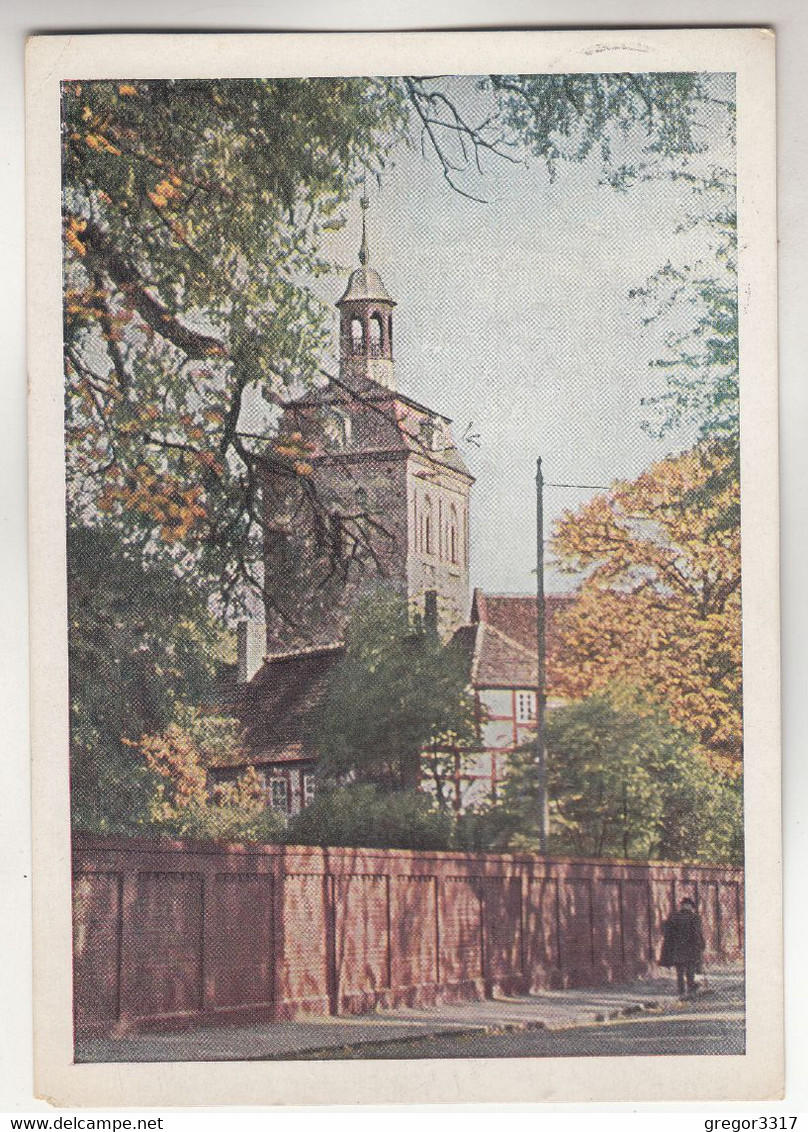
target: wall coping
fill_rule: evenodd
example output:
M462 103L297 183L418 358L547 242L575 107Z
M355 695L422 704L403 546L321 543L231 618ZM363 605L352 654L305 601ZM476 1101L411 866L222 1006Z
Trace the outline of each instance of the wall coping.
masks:
M583 866L599 868L632 868L645 870L649 867L731 872L742 875L744 866L722 863L614 858L557 857L526 853L500 853L466 852L459 850L422 850L329 846L263 844L140 836L106 835L75 833L72 839L72 852L92 851L111 852L183 853L193 855L256 856L274 858L298 857L327 861L329 857L341 859L351 855L357 862L375 860L458 862L491 866L496 864L507 865Z

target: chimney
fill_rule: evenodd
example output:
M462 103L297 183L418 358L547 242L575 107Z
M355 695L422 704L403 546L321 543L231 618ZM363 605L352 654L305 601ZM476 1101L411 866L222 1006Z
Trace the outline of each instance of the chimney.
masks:
M239 684L247 684L263 664L266 641L265 636L266 631L263 623L253 620L245 620L238 623L237 630L237 680Z

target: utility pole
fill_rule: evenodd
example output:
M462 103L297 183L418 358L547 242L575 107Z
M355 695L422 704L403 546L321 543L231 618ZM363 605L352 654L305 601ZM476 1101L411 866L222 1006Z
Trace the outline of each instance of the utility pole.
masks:
M546 691L546 642L545 619L544 567L543 500L544 483L540 456L537 460L536 486L537 540L536 576L537 580L537 691L536 716L536 748L538 775L538 826L539 848L543 855L547 853L548 823L547 766L545 733Z

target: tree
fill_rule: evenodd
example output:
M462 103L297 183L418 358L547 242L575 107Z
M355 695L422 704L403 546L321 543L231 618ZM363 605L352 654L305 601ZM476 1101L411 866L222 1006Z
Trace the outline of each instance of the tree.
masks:
M313 725L315 743L320 754L318 771L325 780L339 781L349 779L371 783L385 789L416 789L420 783L423 752L430 746L461 746L474 740L474 700L467 690L468 666L461 650L442 645L436 633L412 621L406 600L383 590L357 604L347 628L345 656L333 668Z
M576 513L566 513L553 534L553 549L564 569L587 573L574 598L558 616L560 648L551 679L560 694L579 699L617 680L644 690L666 704L674 723L695 734L715 769L737 774L742 756L741 685L741 573L739 528L714 521L737 503L738 482L726 472L731 459L720 446L703 444L681 455L659 462L635 481L617 484L610 492L596 496ZM704 489L723 479L723 490Z
M283 839L285 820L267 805L265 789L253 767L248 767L236 782L219 784L208 790L205 764L209 758L225 749L230 753L239 747L238 727L234 720L203 715L197 711L185 709L161 734L142 737L136 746L153 777L154 784L149 800L149 825L146 832L201 839L256 842L275 842Z
M550 808L550 852L561 855L739 863L742 859L742 784L717 775L690 735L672 726L665 709L645 696L612 686L576 703L560 706L548 713L547 732ZM501 802L490 808L484 820L496 848L537 849L535 802L538 778L535 749L530 745L511 757Z
M193 572L197 583L215 587L226 607L248 586L260 585L261 535L255 452L291 474L305 474L305 452L247 438L242 420L249 393L258 387L266 403L278 402L316 377L324 336L322 308L310 292L309 280L327 268L317 250L323 228L341 222L337 212L372 159L380 163L400 112L389 90L369 79L181 81L67 83L63 100L65 268L65 354L69 499L85 522L100 512L112 518L150 553L166 550Z
M209 613L204 599L166 564L144 562L136 550L124 543L114 527L87 528L73 524L68 527L68 594L72 814L78 825L112 832L135 826L145 818L152 781L145 764L127 743L168 726L180 703L203 700L211 692L225 645L223 631Z

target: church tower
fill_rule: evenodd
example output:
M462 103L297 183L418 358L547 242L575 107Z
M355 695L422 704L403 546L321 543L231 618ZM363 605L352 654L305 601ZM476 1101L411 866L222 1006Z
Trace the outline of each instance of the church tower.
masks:
M370 266L367 226L367 199L363 198L359 262L337 304L340 316L339 377L284 407L276 450L300 452L298 473L284 475L273 462L265 462L262 483L265 517L265 554L267 649L269 656L340 643L355 601L386 588L406 598L414 610L435 622L445 638L469 618L469 496L473 480L453 439L449 419L397 391L393 358L393 311L396 306L376 269Z
M368 198L363 196L360 202L362 210L362 236L359 254L360 266L350 276L346 290L337 303L340 314L340 375L346 383L359 390L366 387L368 382L375 382L392 391L396 391L392 347L394 302L388 293L377 271L369 265L366 215L369 204Z

